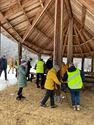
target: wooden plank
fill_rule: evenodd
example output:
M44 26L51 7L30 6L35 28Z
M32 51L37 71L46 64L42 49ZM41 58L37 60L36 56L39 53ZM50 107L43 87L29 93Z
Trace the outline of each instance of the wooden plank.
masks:
M92 65L91 72L94 72L94 56L92 59Z
M71 18L73 17L72 9L71 5L70 0L64 0L65 2L66 9L70 19Z
M22 44L32 31L33 29L41 18L49 6L51 4L52 0L49 0L49 1L45 7L42 11L34 21L32 24L32 26L28 27L23 37L22 42Z
M80 51L83 58L83 51L81 47L79 38L76 30L74 26L73 29L74 27L74 32L76 36L76 40L80 49Z
M81 33L76 25L74 25L77 30L78 33L84 44L86 41L82 33L82 31ZM89 52L92 57L92 55L91 50L87 44L85 44L85 45Z
M68 35L68 40L67 53L67 61L68 63L73 61L73 19L70 19L69 22Z
M84 60L85 62L84 57L82 57L82 64L81 68L84 73Z
M22 54L22 45L19 41L18 46L18 54L19 64L21 64Z
M55 3L55 19L54 34L54 57L53 55L54 60L54 64L59 64L57 65L61 66L62 60L62 50L63 46L62 48L63 40L63 35L64 31L63 33L64 28L63 30L64 24L64 1L60 0L56 0Z
M84 6L82 6L82 19L81 24L82 22L81 26L82 24L82 29L83 29L85 25L86 13L86 7Z

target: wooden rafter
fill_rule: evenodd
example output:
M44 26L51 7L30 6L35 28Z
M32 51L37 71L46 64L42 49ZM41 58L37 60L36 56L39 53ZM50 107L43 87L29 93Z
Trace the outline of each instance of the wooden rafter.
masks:
M8 19L5 18L4 16L4 19L7 23L13 30L17 35L19 39L19 42L21 42L22 41L22 37L19 35L19 33L14 29L14 27L11 25L11 23L8 21ZM33 44L30 43L32 46L36 46ZM0 12L2 14L3 17L3 14ZM40 47L39 49L41 49ZM36 47L37 47L37 46Z
M69 18L72 18L73 16L72 9L71 5L70 0L64 0L67 12L68 12Z
M83 51L81 47L78 35L76 30L74 26L73 25L75 36L76 34L76 40L80 49L80 51L83 58Z
M84 44L86 41L84 37L80 31L79 30L77 26L75 25L74 25L79 35L83 42ZM85 44L85 45L89 52L92 57L92 55L91 50L87 44Z
M8 33L8 34L12 39L18 43L20 42L16 39L18 38L16 38L10 33L9 32L2 24L1 26L6 33ZM38 54L35 50L31 49L34 53ZM23 45L26 47L27 47L24 43Z
M81 23L82 29L84 28L86 15L86 7L84 6L82 6L82 19Z
M82 2L82 6L83 5L91 11L91 13L93 13L94 15L94 1L92 0L78 0L81 4Z
M21 2L22 1L18 0L19 5L23 12L29 24L31 24L31 23L24 9L21 4Z
M71 62L72 62L73 56L73 19L70 19L69 21L68 34L68 40L67 53L67 59L68 63Z
M68 28L67 31L64 42L62 52L62 58L64 55L65 48L68 40Z
M44 6L42 0L39 0L42 8L44 8Z
M46 8L42 9L41 13L37 16L37 19L36 17L32 24L32 26L28 27L23 37L22 42L22 44L29 35L38 22L44 14L47 9L51 3L52 1L53 0L49 0L49 1L45 7Z

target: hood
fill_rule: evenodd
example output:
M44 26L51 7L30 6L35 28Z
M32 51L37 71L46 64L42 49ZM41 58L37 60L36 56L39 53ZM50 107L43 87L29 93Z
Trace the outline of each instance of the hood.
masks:
M76 69L75 66L70 66L72 67L68 68L68 72L72 72L77 70Z

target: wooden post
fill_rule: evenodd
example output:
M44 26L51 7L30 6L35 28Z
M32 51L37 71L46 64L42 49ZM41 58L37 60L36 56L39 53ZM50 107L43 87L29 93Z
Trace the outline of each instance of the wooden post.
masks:
M63 29L64 25L64 0L56 0L55 3L55 20L54 35L54 47L53 62L55 64L59 64L57 65L61 66L62 60L62 52L63 38L63 34L64 36L63 31L64 27Z
M72 62L73 62L73 19L70 19L69 22L68 35L68 41L67 54L67 63Z
M84 73L84 56L82 59L82 67L81 68Z
M91 72L94 72L94 56L92 59L92 63Z
M22 45L19 41L18 46L18 52L19 64L21 64L22 54Z

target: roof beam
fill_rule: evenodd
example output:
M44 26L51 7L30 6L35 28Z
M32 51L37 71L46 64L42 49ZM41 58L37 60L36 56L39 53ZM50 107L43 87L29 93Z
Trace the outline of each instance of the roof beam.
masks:
M25 11L21 4L20 0L18 0L19 5L23 12L29 24L31 24L30 20L29 20L28 16L27 16Z
M1 26L6 33L8 33L11 38L18 43L20 42L17 40L17 38L16 38L10 33L9 32L5 27L4 28L2 24ZM31 49L32 51L33 52L37 54L39 53L33 49ZM24 43L23 45L28 48ZM34 46L33 44L32 48Z
M82 6L82 19L81 23L82 27L80 28L84 29L85 22L86 16L86 7L84 6Z
M87 9L91 11L91 13L93 13L94 15L94 0L78 0L80 3L84 5Z
M84 37L76 25L74 25L79 35L83 42L84 44L86 41ZM92 55L91 50L87 44L85 44L85 45L89 52L92 57Z
M47 9L53 0L49 0L49 1L44 8L44 10L43 8L41 12L37 17L37 19L36 17L32 24L32 26L28 27L23 37L22 42L23 43L30 34L32 31L32 30L36 25L44 14Z
M68 63L73 61L73 19L70 19L69 21L68 34L68 40L67 53L67 61Z
M10 23L8 20L8 19L5 18L1 12L0 12L4 18L4 19L7 23L13 30L17 35L19 40L15 40L18 42L18 41L21 42L22 40L22 38L19 34ZM32 46L33 47L34 46L35 48L35 45L30 43ZM36 46L38 49L42 49L43 48L39 48ZM13 39L13 36L12 37Z
M72 9L71 5L70 0L64 0L66 9L70 19L71 18L73 17Z
M76 34L76 40L78 43L78 45L80 49L82 57L83 57L83 51L81 47L78 35L76 30L74 26L73 25L75 36Z

